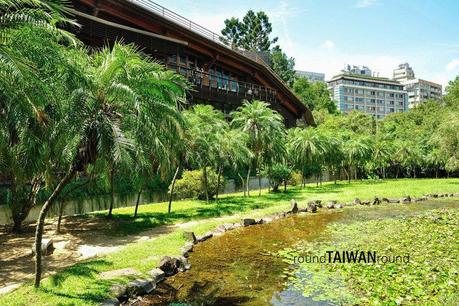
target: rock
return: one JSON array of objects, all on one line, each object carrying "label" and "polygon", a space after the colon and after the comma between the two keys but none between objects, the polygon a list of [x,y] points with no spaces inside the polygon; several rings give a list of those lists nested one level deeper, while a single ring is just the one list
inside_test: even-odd
[{"label": "rock", "polygon": [[245,218],[241,220],[242,225],[244,226],[248,226],[256,224],[256,221],[253,219],[249,218]]},{"label": "rock", "polygon": [[198,238],[197,237],[197,242],[202,242],[209,239],[213,236],[213,233],[212,232],[208,232],[202,236]]},{"label": "rock", "polygon": [[263,219],[264,221],[264,223],[269,223],[273,221],[273,218],[269,217],[267,217]]},{"label": "rock", "polygon": [[191,264],[188,261],[188,259],[182,256],[183,257],[176,257],[179,263],[179,264],[178,268],[177,268],[179,272],[183,272],[190,269],[191,268]]},{"label": "rock", "polygon": [[161,260],[158,267],[161,270],[165,273],[165,276],[170,276],[176,274],[178,271],[178,267],[180,264],[178,260],[176,258],[168,256],[164,256]]},{"label": "rock", "polygon": [[343,208],[344,207],[343,204],[337,204],[336,208],[337,207],[339,209]]},{"label": "rock", "polygon": [[355,198],[353,202],[355,205],[361,205],[362,204],[360,199],[359,198]]},{"label": "rock", "polygon": [[265,223],[264,219],[262,218],[258,220],[257,219],[256,224],[261,224]]},{"label": "rock", "polygon": [[308,209],[308,211],[313,213],[317,212],[317,207],[315,203],[309,202],[308,205],[307,211]]},{"label": "rock", "polygon": [[99,276],[100,279],[111,279],[123,277],[128,276],[133,276],[140,275],[140,272],[132,268],[125,268],[123,269],[113,270],[100,273]]},{"label": "rock", "polygon": [[182,253],[184,257],[187,257],[189,252],[192,252],[193,250],[194,244],[190,242],[188,243],[187,243],[183,246],[181,250],[182,250]]},{"label": "rock", "polygon": [[403,204],[406,204],[411,202],[411,199],[408,197],[402,197],[404,198],[400,198],[399,202]]},{"label": "rock", "polygon": [[149,274],[152,278],[152,281],[156,283],[156,284],[164,280],[165,278],[165,272],[162,270],[158,268],[153,268],[149,273]]},{"label": "rock", "polygon": [[111,298],[106,300],[101,303],[101,306],[119,306],[120,304],[119,300],[115,298]]},{"label": "rock", "polygon": [[128,297],[135,297],[139,295],[143,295],[151,293],[156,287],[156,283],[154,283],[150,281],[142,279],[137,279],[139,280],[135,280],[128,283],[126,291]]},{"label": "rock", "polygon": [[459,193],[454,193],[453,196],[455,197],[459,197]]},{"label": "rock", "polygon": [[321,208],[323,207],[322,202],[321,200],[315,200],[314,202],[316,206],[316,207]]},{"label": "rock", "polygon": [[234,223],[233,226],[234,229],[242,227],[242,224],[240,223]]},{"label": "rock", "polygon": [[332,203],[328,203],[326,207],[329,209],[334,209],[335,207],[336,206]]},{"label": "rock", "polygon": [[387,199],[388,203],[399,203],[400,200],[398,199]]},{"label": "rock", "polygon": [[194,243],[197,243],[197,239],[194,233],[195,232],[184,232],[184,236],[187,241],[190,241]]},{"label": "rock", "polygon": [[370,203],[373,205],[379,205],[381,202],[379,198],[378,197],[374,197],[373,201]]},{"label": "rock", "polygon": [[[43,256],[47,256],[52,254],[53,253],[55,248],[54,249],[53,240],[51,239],[42,239],[41,246],[41,252]],[[32,246],[32,254],[35,255],[35,242]]]},{"label": "rock", "polygon": [[300,208],[298,212],[300,213],[304,213],[308,211],[307,208]]},{"label": "rock", "polygon": [[217,226],[217,230],[219,230],[223,232],[229,231],[233,229],[234,229],[234,225],[233,224],[229,224],[227,223],[225,224],[219,224],[221,225]]},{"label": "rock", "polygon": [[291,205],[291,209],[290,211],[295,214],[298,213],[298,206],[297,202],[293,199],[290,201]]},{"label": "rock", "polygon": [[387,198],[382,198],[381,202],[384,202],[389,203],[389,199]]},{"label": "rock", "polygon": [[126,296],[127,285],[114,284],[110,289],[110,296],[113,296],[117,298],[117,300],[119,300],[124,299],[122,298]]},{"label": "rock", "polygon": [[371,201],[367,200],[363,201],[361,201],[361,205],[370,205]]}]

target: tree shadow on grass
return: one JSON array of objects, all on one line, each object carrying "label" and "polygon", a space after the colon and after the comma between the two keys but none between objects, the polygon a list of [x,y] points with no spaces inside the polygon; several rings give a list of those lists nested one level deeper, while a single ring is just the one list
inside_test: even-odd
[{"label": "tree shadow on grass", "polygon": [[50,282],[53,287],[61,287],[64,282],[70,277],[76,276],[85,278],[94,279],[98,276],[100,270],[104,269],[104,271],[108,267],[112,266],[112,262],[108,261],[104,259],[100,259],[96,260],[92,260],[84,262],[81,262],[69,267],[58,273],[50,276]]}]

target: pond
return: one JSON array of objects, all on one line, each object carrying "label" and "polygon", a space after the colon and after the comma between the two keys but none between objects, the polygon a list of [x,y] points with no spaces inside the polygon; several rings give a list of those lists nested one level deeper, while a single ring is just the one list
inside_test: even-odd
[{"label": "pond", "polygon": [[284,257],[272,255],[299,243],[320,240],[333,242],[332,237],[328,237],[325,230],[331,224],[347,224],[365,220],[381,220],[416,215],[426,211],[441,208],[459,208],[458,201],[453,199],[443,199],[429,202],[410,204],[386,204],[378,206],[357,206],[332,210],[322,209],[316,214],[302,214],[277,220],[270,223],[242,228],[231,231],[195,246],[194,251],[190,253],[189,260],[192,266],[191,270],[171,277],[159,285],[154,294],[143,298],[142,305],[172,304],[179,305],[334,305],[329,301],[316,301],[303,295],[286,277],[285,270],[294,270],[298,268]]}]

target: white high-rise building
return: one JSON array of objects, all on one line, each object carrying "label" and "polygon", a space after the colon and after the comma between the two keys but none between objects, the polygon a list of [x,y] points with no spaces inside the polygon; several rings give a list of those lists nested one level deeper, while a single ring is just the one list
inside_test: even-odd
[{"label": "white high-rise building", "polygon": [[408,63],[404,63],[399,65],[393,72],[393,79],[400,82],[404,85],[404,89],[408,92],[408,107],[413,108],[427,100],[432,99],[440,99],[442,95],[442,85],[436,83],[421,79],[415,78],[415,74],[413,70]]},{"label": "white high-rise building", "polygon": [[409,65],[408,63],[403,63],[398,66],[398,68],[394,69],[393,72],[393,79],[400,82],[403,82],[414,79],[415,77],[414,71],[413,70]]}]

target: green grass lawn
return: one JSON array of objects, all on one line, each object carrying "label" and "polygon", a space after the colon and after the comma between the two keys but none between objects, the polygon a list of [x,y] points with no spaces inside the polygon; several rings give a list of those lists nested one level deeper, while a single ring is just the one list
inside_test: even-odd
[{"label": "green grass lawn", "polygon": [[[307,201],[314,199],[328,200],[351,201],[355,198],[370,199],[375,196],[384,197],[420,196],[428,193],[459,192],[459,179],[403,179],[399,180],[373,181],[340,182],[336,185],[332,183],[324,183],[322,187],[317,188],[312,184],[303,189],[290,187],[287,193],[268,194],[265,189],[260,197],[257,191],[253,191],[250,199],[238,194],[224,196],[217,202],[209,202],[193,200],[174,201],[172,213],[167,215],[167,203],[143,205],[139,207],[139,218],[132,220],[133,208],[123,208],[114,210],[114,217],[117,225],[110,233],[114,235],[134,234],[159,225],[177,223],[192,220],[203,220],[198,223],[190,225],[187,229],[200,234],[212,229],[221,222],[212,218],[226,215],[230,216],[225,222],[237,221],[242,216],[261,217],[275,212],[284,211],[289,207],[289,201],[293,198],[299,202],[300,207],[306,205]],[[97,277],[100,272],[131,267],[145,274],[157,265],[161,256],[178,254],[185,241],[183,237],[184,228],[174,228],[169,232],[153,239],[130,244],[118,252],[101,257],[80,262],[43,280],[41,289],[35,290],[29,282],[15,291],[0,297],[0,305],[95,305],[107,298],[109,289],[115,283],[127,282],[129,279],[101,280]],[[95,215],[104,215],[104,211]]]}]

